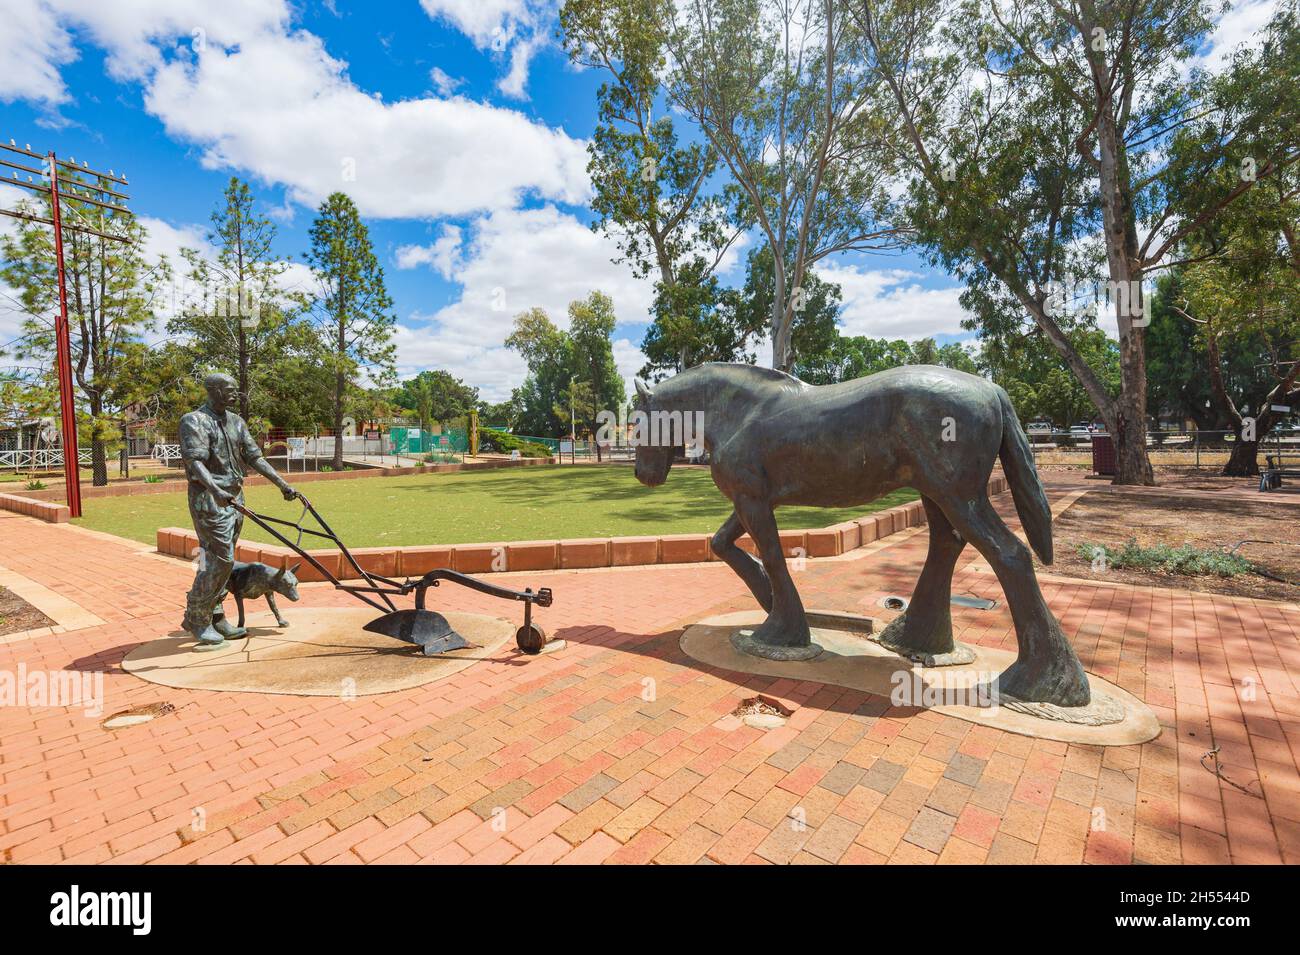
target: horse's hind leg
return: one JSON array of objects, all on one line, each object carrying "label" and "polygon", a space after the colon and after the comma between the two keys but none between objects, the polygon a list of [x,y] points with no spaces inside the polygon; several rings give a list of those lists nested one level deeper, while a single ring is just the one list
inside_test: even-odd
[{"label": "horse's hind leg", "polygon": [[1073,649],[1044,601],[1036,579],[1029,549],[1002,521],[986,497],[981,494],[974,500],[946,502],[945,512],[952,523],[980,552],[991,564],[1005,593],[1012,615],[1018,642],[1018,659],[999,676],[998,689],[1001,694],[1024,701],[1049,703],[1065,707],[1085,706],[1090,702],[1090,690],[1086,675]]},{"label": "horse's hind leg", "polygon": [[767,574],[760,562],[735,544],[746,529],[734,509],[730,516],[715,534],[711,541],[711,550],[722,560],[727,563],[748,587],[765,611],[772,612],[772,587]]},{"label": "horse's hind leg", "polygon": [[881,645],[928,666],[964,664],[974,661],[974,652],[965,646],[958,647],[953,640],[951,613],[951,581],[956,563],[966,542],[955,530],[940,507],[924,495],[922,501],[926,512],[929,531],[929,544],[926,560],[907,609],[881,632],[879,639]]}]

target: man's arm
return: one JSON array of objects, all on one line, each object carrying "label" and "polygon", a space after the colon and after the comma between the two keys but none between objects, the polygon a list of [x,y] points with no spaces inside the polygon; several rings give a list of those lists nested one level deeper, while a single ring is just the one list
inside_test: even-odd
[{"label": "man's arm", "polygon": [[244,459],[252,469],[267,479],[281,491],[285,500],[290,501],[295,499],[300,495],[275,470],[268,462],[245,424],[241,422],[241,440]]}]

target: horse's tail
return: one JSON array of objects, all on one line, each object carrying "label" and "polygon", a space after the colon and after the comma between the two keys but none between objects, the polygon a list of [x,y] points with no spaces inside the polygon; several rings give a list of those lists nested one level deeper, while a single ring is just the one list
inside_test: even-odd
[{"label": "horse's tail", "polygon": [[1001,387],[996,386],[1002,412],[1002,437],[999,456],[1010,487],[1015,506],[1032,549],[1044,564],[1050,565],[1053,561],[1052,516],[1044,488],[1038,475],[1029,443],[1007,394]]}]

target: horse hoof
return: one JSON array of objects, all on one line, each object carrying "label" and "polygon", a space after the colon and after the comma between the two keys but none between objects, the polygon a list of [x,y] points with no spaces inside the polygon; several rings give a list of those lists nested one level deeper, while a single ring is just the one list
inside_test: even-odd
[{"label": "horse hoof", "polygon": [[750,630],[738,630],[731,635],[730,640],[733,647],[739,651],[748,655],[776,661],[801,661],[813,659],[822,653],[823,649],[820,645],[811,642],[801,645],[777,645],[766,643],[756,638],[755,632]]},{"label": "horse hoof", "polygon": [[998,693],[1023,702],[1052,704],[1059,707],[1085,707],[1091,702],[1091,689],[1081,665],[1076,661],[1062,660],[1059,666],[1050,666],[1035,672],[1015,662],[997,678]]}]

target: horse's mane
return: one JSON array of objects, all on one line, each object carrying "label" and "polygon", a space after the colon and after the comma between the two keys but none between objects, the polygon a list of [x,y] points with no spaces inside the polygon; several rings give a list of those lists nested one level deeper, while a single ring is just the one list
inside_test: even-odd
[{"label": "horse's mane", "polygon": [[790,374],[771,368],[743,363],[706,362],[686,370],[662,383],[666,385],[677,379],[684,379],[688,376],[693,377],[706,371],[735,377],[766,381],[790,386],[792,390],[802,390],[811,386]]}]

